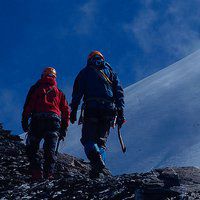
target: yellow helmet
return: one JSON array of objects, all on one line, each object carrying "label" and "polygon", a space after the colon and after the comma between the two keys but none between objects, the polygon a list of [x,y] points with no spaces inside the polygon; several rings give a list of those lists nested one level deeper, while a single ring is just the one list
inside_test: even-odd
[{"label": "yellow helmet", "polygon": [[52,76],[56,78],[57,77],[56,72],[57,71],[53,68],[51,67],[47,67],[43,70],[42,77],[48,76]]}]

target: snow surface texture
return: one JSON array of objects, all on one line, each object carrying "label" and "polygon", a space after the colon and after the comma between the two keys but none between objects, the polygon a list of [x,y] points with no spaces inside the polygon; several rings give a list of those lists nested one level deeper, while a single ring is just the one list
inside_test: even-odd
[{"label": "snow surface texture", "polygon": [[[161,167],[168,166],[200,166],[200,50],[199,50],[170,66],[130,86],[125,89],[125,97],[126,105],[125,114],[127,122],[122,129],[122,134],[128,151],[124,154],[122,153],[118,139],[116,130],[111,130],[110,136],[108,142],[108,148],[107,165],[114,174],[137,172],[142,172]],[[60,144],[60,151],[80,157],[86,158],[84,154],[83,148],[80,143],[81,131],[81,127],[76,124],[70,126],[66,140]]]}]

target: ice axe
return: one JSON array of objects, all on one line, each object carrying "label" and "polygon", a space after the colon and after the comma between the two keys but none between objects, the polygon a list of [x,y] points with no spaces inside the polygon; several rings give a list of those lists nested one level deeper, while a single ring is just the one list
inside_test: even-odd
[{"label": "ice axe", "polygon": [[[121,128],[118,124],[118,136],[122,150],[123,153],[127,152],[126,151],[126,147],[124,143],[122,138],[120,128]],[[116,127],[117,121],[117,113],[114,117],[113,122],[112,120],[111,127],[114,129]]]},{"label": "ice axe", "polygon": [[64,141],[64,137],[60,136],[59,135],[58,141],[56,146],[55,155],[57,156],[58,155],[58,151],[61,139],[62,140]]},{"label": "ice axe", "polygon": [[60,136],[58,139],[58,141],[56,146],[55,155],[57,156],[60,142],[61,140]]},{"label": "ice axe", "polygon": [[121,134],[120,128],[118,125],[118,136],[120,143],[122,151],[124,154],[126,151],[126,147],[123,141]]}]

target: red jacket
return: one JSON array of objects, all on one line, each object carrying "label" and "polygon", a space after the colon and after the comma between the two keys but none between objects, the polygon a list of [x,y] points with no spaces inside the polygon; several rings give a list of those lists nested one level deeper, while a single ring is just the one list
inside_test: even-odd
[{"label": "red jacket", "polygon": [[28,118],[32,115],[30,114],[38,113],[53,112],[57,114],[61,119],[62,123],[65,123],[65,126],[69,127],[69,124],[70,110],[67,102],[65,96],[62,91],[58,89],[57,84],[55,78],[51,77],[44,77],[39,80],[36,84],[31,87],[28,93],[25,104],[24,103],[23,117]]}]

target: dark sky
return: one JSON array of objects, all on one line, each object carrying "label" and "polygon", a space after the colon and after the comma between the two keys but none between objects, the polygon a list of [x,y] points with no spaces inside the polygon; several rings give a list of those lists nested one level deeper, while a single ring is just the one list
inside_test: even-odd
[{"label": "dark sky", "polygon": [[87,55],[93,50],[98,50],[102,52],[107,60],[118,74],[124,87],[134,83],[148,76],[169,65],[200,48],[200,25],[199,21],[200,15],[200,1],[198,0],[126,0],[90,0],[86,1],[82,0],[8,0],[0,0],[0,25],[1,29],[0,34],[0,71],[1,75],[0,84],[0,101],[1,105],[0,116],[0,120],[6,128],[12,129],[14,133],[18,134],[22,132],[20,123],[22,107],[29,88],[40,76],[43,69],[48,65],[54,66],[58,73],[58,83],[60,87],[66,94],[69,101],[71,100],[71,92],[74,79],[79,70],[85,66]]}]

